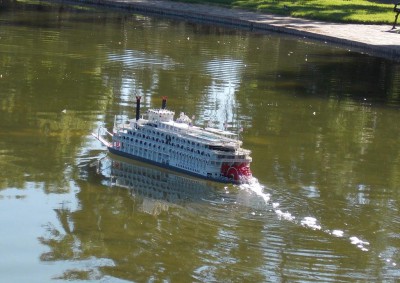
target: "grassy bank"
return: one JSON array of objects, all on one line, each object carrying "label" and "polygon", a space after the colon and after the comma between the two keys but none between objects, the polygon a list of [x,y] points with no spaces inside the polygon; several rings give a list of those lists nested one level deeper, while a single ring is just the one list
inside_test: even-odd
[{"label": "grassy bank", "polygon": [[369,23],[382,24],[393,23],[395,14],[393,10],[394,5],[390,3],[395,1],[388,0],[378,0],[374,1],[360,0],[174,0],[177,1],[191,3],[198,3],[220,5],[236,8],[255,10],[262,12],[283,15],[334,22]]}]

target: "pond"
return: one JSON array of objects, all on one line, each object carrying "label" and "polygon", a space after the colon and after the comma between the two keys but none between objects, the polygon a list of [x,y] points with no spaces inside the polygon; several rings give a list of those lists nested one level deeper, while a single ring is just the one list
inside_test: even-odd
[{"label": "pond", "polygon": [[[400,64],[320,43],[273,33],[258,33],[116,11],[55,4],[5,1],[0,9],[0,236],[0,280],[6,282],[49,282],[82,280],[89,282],[198,282],[394,282],[399,279],[400,217]],[[90,135],[100,127],[112,128],[115,115],[134,117],[136,95],[142,96],[142,108],[161,107],[161,96],[168,96],[168,108],[195,116],[194,124],[202,127],[210,122],[221,128],[225,122],[232,132],[242,128],[243,147],[252,150],[252,171],[257,181],[250,185],[229,185],[210,183],[150,166],[113,157]]]}]

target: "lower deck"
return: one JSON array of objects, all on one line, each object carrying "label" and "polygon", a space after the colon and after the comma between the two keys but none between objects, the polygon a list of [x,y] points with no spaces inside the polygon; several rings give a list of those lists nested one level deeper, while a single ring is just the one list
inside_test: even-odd
[{"label": "lower deck", "polygon": [[206,175],[186,170],[186,169],[173,166],[168,162],[160,162],[139,156],[135,155],[119,150],[112,147],[108,147],[109,151],[113,154],[121,156],[130,159],[136,160],[154,165],[171,170],[193,176],[203,179],[214,181],[222,183],[230,183],[237,184],[241,182],[239,182],[233,179],[232,179],[218,175],[219,176],[213,176],[209,174]]}]

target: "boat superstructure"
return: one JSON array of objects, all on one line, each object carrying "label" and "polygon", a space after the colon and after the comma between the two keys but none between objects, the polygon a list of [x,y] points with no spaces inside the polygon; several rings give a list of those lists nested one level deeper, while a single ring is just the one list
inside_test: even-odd
[{"label": "boat superstructure", "polygon": [[109,151],[114,154],[146,162],[170,169],[190,174],[199,177],[220,182],[242,183],[248,181],[251,177],[250,164],[252,160],[250,156],[250,151],[241,147],[242,143],[234,133],[227,131],[209,127],[202,128],[194,125],[188,116],[183,113],[174,121],[175,112],[170,110],[166,109],[166,97],[163,97],[161,109],[147,109],[146,118],[140,116],[140,95],[136,99],[136,118],[120,122],[115,121],[112,133],[106,132],[113,138],[110,143],[98,133],[93,135],[108,147]]}]

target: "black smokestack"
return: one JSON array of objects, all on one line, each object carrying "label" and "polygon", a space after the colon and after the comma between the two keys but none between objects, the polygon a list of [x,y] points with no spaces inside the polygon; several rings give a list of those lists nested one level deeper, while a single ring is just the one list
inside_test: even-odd
[{"label": "black smokestack", "polygon": [[165,109],[166,107],[167,98],[168,97],[164,96],[162,98],[162,109]]},{"label": "black smokestack", "polygon": [[136,121],[140,120],[139,119],[140,113],[140,102],[141,96],[136,96]]}]

